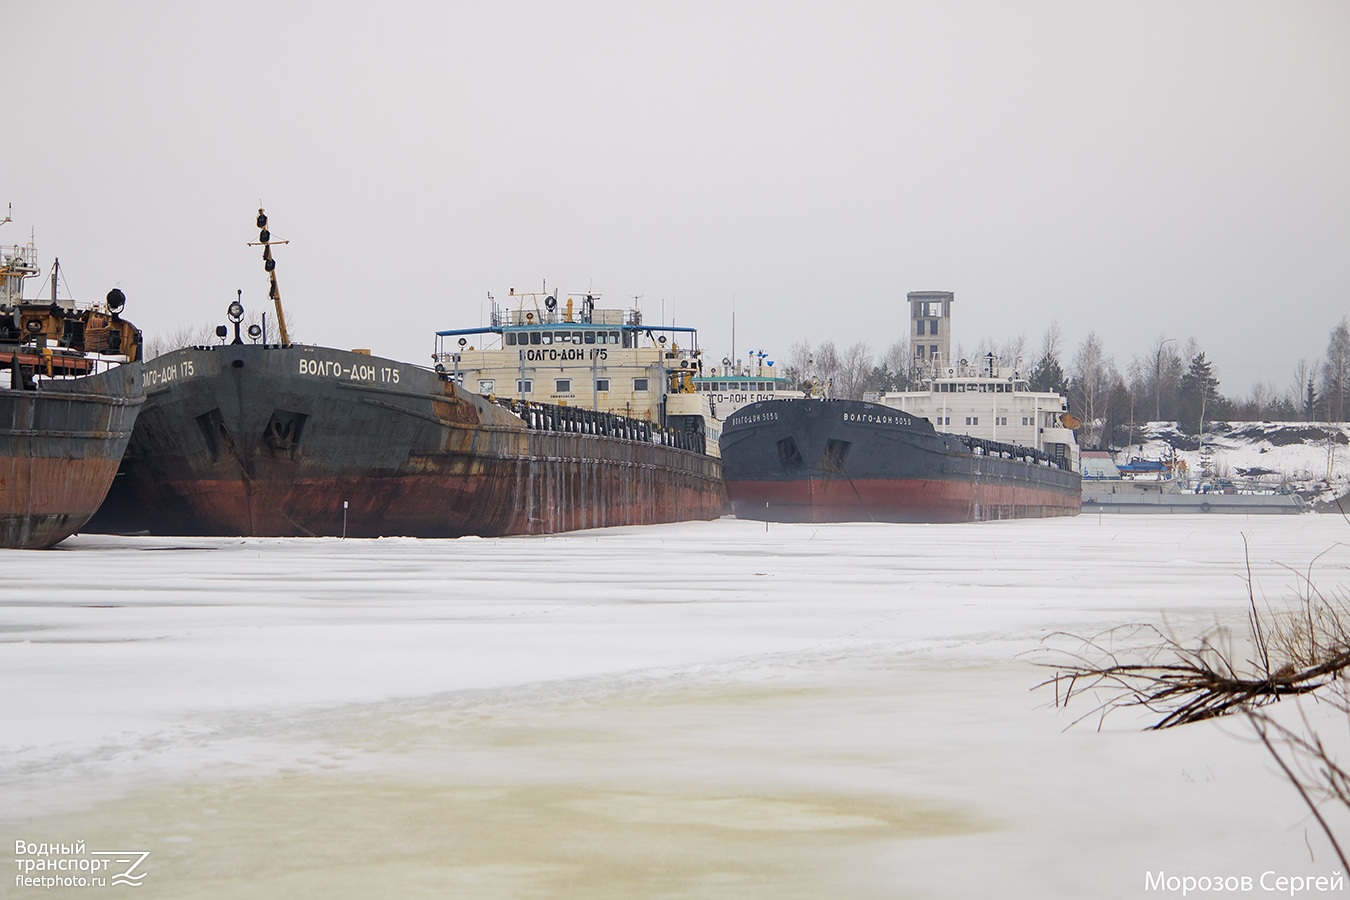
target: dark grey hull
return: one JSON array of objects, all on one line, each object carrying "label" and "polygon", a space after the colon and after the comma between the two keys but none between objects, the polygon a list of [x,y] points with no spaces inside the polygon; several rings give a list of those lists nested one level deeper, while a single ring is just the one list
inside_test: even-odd
[{"label": "dark grey hull", "polygon": [[711,456],[664,444],[620,421],[557,408],[530,408],[518,415],[457,387],[437,373],[388,359],[327,348],[227,345],[176,351],[147,363],[147,399],[115,488],[93,525],[105,530],[177,534],[283,536],[325,535],[442,537],[546,533],[596,527],[715,518],[725,509],[719,461]]},{"label": "dark grey hull", "polygon": [[784,521],[826,522],[835,521],[952,522],[1078,514],[1082,485],[1079,475],[1030,450],[936,432],[928,421],[888,407],[859,401],[794,399],[757,402],[738,410],[724,425],[721,447],[728,497],[738,517]]}]

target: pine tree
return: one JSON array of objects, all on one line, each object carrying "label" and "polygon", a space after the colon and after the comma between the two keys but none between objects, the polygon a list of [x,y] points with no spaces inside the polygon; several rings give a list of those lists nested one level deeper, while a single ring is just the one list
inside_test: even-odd
[{"label": "pine tree", "polygon": [[1202,350],[1192,358],[1188,371],[1182,376],[1181,383],[1182,416],[1180,422],[1182,429],[1190,433],[1197,433],[1205,422],[1206,414],[1219,398],[1218,387],[1219,382]]},{"label": "pine tree", "polygon": [[1065,395],[1068,391],[1068,382],[1061,365],[1056,355],[1052,353],[1043,356],[1032,369],[1028,379],[1032,391],[1049,391]]}]

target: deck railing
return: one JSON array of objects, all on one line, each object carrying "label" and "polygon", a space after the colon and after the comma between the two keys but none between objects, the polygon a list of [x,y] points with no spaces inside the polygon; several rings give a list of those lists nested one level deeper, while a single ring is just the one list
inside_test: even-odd
[{"label": "deck railing", "polygon": [[628,440],[666,445],[706,455],[706,434],[660,426],[647,420],[581,408],[499,398],[497,402],[521,418],[529,428],[536,430],[605,436]]}]

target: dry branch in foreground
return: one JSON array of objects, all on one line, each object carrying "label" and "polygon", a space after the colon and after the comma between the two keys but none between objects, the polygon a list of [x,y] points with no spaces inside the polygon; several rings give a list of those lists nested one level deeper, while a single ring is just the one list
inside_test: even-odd
[{"label": "dry branch in foreground", "polygon": [[1311,574],[1319,554],[1304,573],[1295,572],[1299,586],[1298,601],[1282,611],[1258,608],[1248,562],[1248,634],[1237,642],[1229,631],[1217,629],[1201,637],[1195,646],[1187,646],[1155,626],[1143,624],[1119,626],[1089,639],[1060,633],[1048,639],[1071,639],[1078,645],[1071,649],[1049,649],[1053,660],[1041,663],[1055,672],[1037,688],[1054,688],[1056,706],[1063,707],[1080,695],[1092,696],[1096,704],[1072,724],[1124,708],[1143,708],[1161,716],[1150,728],[1160,729],[1254,709],[1287,696],[1307,694],[1325,689],[1343,708],[1347,706],[1341,675],[1350,668],[1350,610],[1343,594],[1326,595],[1315,585]]},{"label": "dry branch in foreground", "polygon": [[1162,716],[1150,729],[1160,729],[1253,709],[1291,695],[1307,694],[1336,683],[1340,673],[1350,666],[1350,646],[1326,647],[1313,664],[1300,666],[1289,660],[1264,654],[1245,665],[1235,664],[1231,650],[1222,648],[1208,637],[1202,638],[1198,647],[1188,648],[1150,624],[1118,627],[1096,637],[1082,640],[1077,652],[1060,651],[1061,659],[1046,665],[1056,673],[1037,687],[1054,687],[1056,705],[1065,708],[1076,695],[1091,695],[1098,702],[1073,724],[1120,709],[1138,706]]},{"label": "dry branch in foreground", "polygon": [[1141,708],[1160,715],[1151,731],[1239,712],[1244,713],[1258,739],[1300,796],[1332,846],[1346,872],[1350,865],[1322,808],[1328,804],[1350,811],[1350,771],[1340,765],[1331,749],[1303,714],[1302,731],[1283,725],[1261,708],[1288,696],[1315,695],[1350,717],[1350,607],[1342,590],[1330,595],[1319,590],[1311,575],[1323,552],[1302,572],[1294,572],[1299,586],[1297,601],[1283,610],[1259,609],[1247,560],[1248,627],[1240,653],[1230,633],[1216,628],[1191,648],[1152,625],[1121,626],[1089,639],[1077,638],[1074,650],[1050,649],[1057,657],[1044,665],[1056,671],[1037,688],[1054,687],[1056,707],[1065,707],[1077,696],[1090,695],[1096,704],[1072,725],[1097,715],[1099,721],[1115,709]]}]

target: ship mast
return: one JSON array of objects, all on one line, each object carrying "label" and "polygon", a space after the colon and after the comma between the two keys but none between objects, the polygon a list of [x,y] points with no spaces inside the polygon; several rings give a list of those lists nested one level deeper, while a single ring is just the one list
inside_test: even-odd
[{"label": "ship mast", "polygon": [[264,267],[268,274],[270,282],[269,297],[273,300],[276,313],[281,344],[282,347],[289,347],[290,343],[285,321],[275,270],[275,261],[271,252],[271,244],[288,244],[288,240],[273,241],[267,226],[268,220],[264,209],[259,208],[256,224],[260,230],[259,241],[250,242],[250,246],[263,246]]}]

